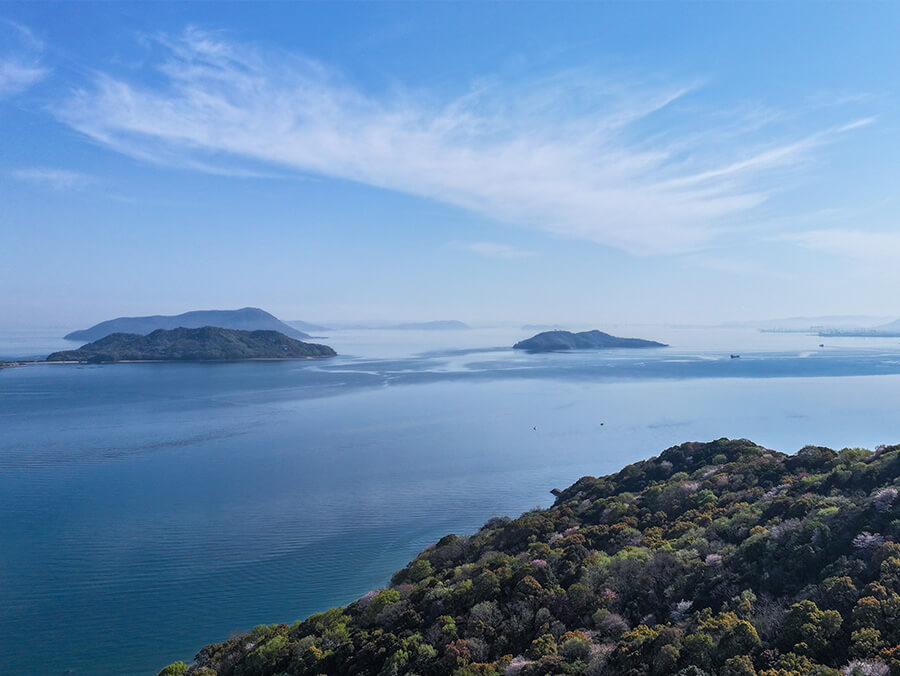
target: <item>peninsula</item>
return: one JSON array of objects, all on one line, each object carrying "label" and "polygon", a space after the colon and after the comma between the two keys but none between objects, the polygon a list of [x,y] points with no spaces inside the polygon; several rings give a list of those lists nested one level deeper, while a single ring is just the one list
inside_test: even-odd
[{"label": "peninsula", "polygon": [[132,333],[115,333],[74,350],[56,352],[46,357],[49,362],[68,361],[98,363],[125,361],[225,361],[259,359],[297,359],[336,356],[335,351],[328,346],[302,342],[275,331],[246,331],[207,326],[200,328],[157,329],[146,336]]},{"label": "peninsula", "polygon": [[446,535],[396,572],[386,588],[371,591],[354,602],[291,624],[264,625],[199,651],[193,664],[171,663],[159,675],[230,676],[394,674],[551,676],[558,674],[656,676],[757,676],[895,674],[900,666],[900,446],[839,450],[809,446],[790,456],[744,440],[721,439],[710,443],[685,443],[599,479],[588,476],[557,492],[553,507],[532,510],[515,519],[492,518],[470,536]]},{"label": "peninsula", "polygon": [[620,348],[650,348],[667,347],[667,345],[659,342],[634,338],[621,338],[596,330],[575,333],[561,330],[552,330],[543,332],[515,344],[514,349],[526,350],[530,352],[545,352],[571,350]]},{"label": "peninsula", "polygon": [[309,338],[309,335],[284,323],[271,314],[258,308],[248,307],[236,310],[209,310],[193,311],[171,316],[160,315],[136,317],[122,317],[102,322],[87,329],[75,331],[66,335],[65,339],[75,341],[95,341],[114,333],[125,333],[146,335],[158,329],[199,328],[208,326],[247,331],[267,330],[279,332],[287,336],[297,339]]}]

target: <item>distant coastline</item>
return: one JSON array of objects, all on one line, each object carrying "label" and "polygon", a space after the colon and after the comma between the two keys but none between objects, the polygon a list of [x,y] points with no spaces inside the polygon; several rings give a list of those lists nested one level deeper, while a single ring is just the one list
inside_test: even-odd
[{"label": "distant coastline", "polygon": [[900,338],[900,332],[894,331],[879,331],[875,329],[869,330],[831,330],[821,331],[816,334],[820,337],[851,337]]}]

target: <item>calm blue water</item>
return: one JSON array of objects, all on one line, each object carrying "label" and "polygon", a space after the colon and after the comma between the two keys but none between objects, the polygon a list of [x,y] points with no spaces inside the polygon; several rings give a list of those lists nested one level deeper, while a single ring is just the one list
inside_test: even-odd
[{"label": "calm blue water", "polygon": [[[262,622],[287,622],[353,599],[378,586],[423,547],[449,532],[471,532],[491,517],[551,504],[550,488],[566,486],[584,474],[602,474],[686,440],[744,436],[778,450],[794,451],[807,443],[867,447],[900,441],[900,344],[895,340],[847,340],[818,348],[820,338],[736,331],[698,332],[662,328],[631,333],[672,343],[668,350],[529,355],[499,347],[524,336],[514,330],[452,333],[364,331],[336,333],[326,341],[347,356],[325,361],[218,364],[48,365],[0,370],[0,673],[151,674],[174,659],[189,659],[199,647]],[[17,357],[58,349],[55,336],[0,335],[0,356]]]}]

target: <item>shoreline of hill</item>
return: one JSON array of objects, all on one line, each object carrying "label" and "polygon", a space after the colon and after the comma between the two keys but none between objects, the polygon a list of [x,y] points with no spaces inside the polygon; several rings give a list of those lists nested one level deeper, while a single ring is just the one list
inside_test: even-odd
[{"label": "shoreline of hill", "polygon": [[545,676],[553,674],[728,676],[887,674],[900,666],[900,445],[867,449],[808,446],[789,456],[745,439],[723,440],[685,443],[601,477],[584,476],[564,490],[553,490],[555,504],[511,518],[490,518],[476,534],[444,536],[392,576],[389,586],[372,591],[353,602],[289,624],[262,625],[200,650],[191,665],[178,661],[164,668],[159,676],[269,676],[273,674],[450,674],[470,676]]}]

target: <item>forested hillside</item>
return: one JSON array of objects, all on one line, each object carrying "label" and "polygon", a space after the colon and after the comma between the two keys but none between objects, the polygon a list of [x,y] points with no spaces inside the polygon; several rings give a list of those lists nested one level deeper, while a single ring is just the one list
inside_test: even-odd
[{"label": "forested hillside", "polygon": [[516,519],[492,519],[472,536],[447,535],[394,575],[389,588],[369,593],[347,607],[330,610],[294,624],[256,627],[252,632],[203,649],[190,667],[177,663],[166,668],[164,674],[240,675],[309,674],[518,674],[713,675],[900,674],[900,520],[897,481],[900,474],[900,445],[868,450],[809,447],[789,456],[742,440],[721,440],[710,443],[686,443],[604,478],[585,477],[558,494],[554,507],[526,513]]}]

